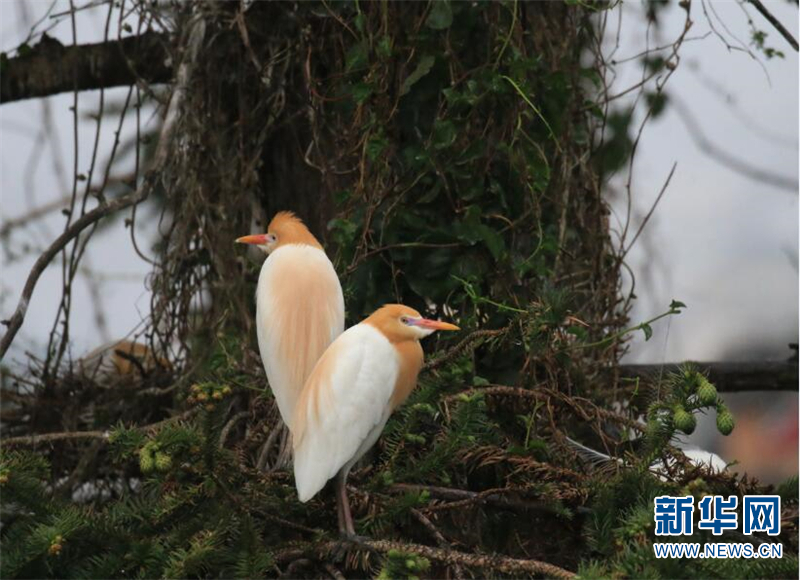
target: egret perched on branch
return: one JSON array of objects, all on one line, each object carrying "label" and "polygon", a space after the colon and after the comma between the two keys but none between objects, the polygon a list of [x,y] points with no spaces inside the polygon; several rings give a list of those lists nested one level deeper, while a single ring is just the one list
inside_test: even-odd
[{"label": "egret perched on branch", "polygon": [[94,379],[104,382],[148,374],[159,369],[171,369],[171,363],[164,357],[157,357],[151,349],[145,344],[126,339],[122,339],[113,342],[107,343],[93,350],[77,361],[78,370],[83,374]]},{"label": "egret perched on branch", "polygon": [[318,241],[298,217],[286,211],[277,213],[269,224],[267,233],[240,237],[236,242],[255,245],[269,255],[261,268],[256,295],[257,307],[256,324],[259,349],[268,379],[284,423],[292,432],[295,406],[305,383],[320,356],[344,329],[344,305],[342,289],[334,267]]},{"label": "egret perched on branch", "polygon": [[394,409],[404,402],[414,388],[423,362],[423,353],[419,340],[438,330],[459,330],[456,325],[422,318],[417,311],[406,306],[393,304],[384,306],[360,323],[350,328],[334,341],[317,363],[304,387],[296,408],[293,423],[294,474],[299,500],[304,503],[322,489],[328,480],[336,476],[336,498],[340,532],[354,536],[354,528],[346,491],[346,478],[351,468],[364,453],[374,445]]}]

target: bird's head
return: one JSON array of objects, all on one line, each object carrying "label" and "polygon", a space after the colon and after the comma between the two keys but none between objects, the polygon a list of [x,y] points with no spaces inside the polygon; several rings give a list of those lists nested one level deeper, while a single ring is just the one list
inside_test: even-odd
[{"label": "bird's head", "polygon": [[291,212],[283,211],[277,213],[269,224],[267,233],[250,235],[238,238],[235,242],[254,245],[267,254],[271,253],[280,247],[290,244],[303,244],[322,249],[321,245],[301,220]]},{"label": "bird's head", "polygon": [[374,326],[393,342],[398,342],[408,340],[419,340],[438,330],[451,331],[460,330],[458,326],[448,323],[424,318],[415,309],[399,304],[387,304],[373,313],[365,322]]}]

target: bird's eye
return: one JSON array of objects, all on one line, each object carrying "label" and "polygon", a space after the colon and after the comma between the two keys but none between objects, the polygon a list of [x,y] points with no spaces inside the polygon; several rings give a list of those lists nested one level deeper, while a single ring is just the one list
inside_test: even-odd
[{"label": "bird's eye", "polygon": [[402,318],[401,316],[401,321],[402,323],[407,325],[409,322],[409,321],[408,317],[403,316]]},{"label": "bird's eye", "polygon": [[273,243],[273,242],[277,241],[277,236],[274,234],[267,234],[266,238],[269,243]]}]

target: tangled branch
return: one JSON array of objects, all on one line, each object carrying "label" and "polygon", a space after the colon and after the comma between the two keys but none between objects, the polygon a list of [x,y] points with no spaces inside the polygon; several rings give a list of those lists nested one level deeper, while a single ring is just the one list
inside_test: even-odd
[{"label": "tangled branch", "polygon": [[152,178],[152,173],[150,177],[146,177],[140,188],[136,191],[102,204],[79,218],[58,237],[36,261],[28,276],[19,301],[12,317],[2,322],[8,329],[0,342],[0,360],[3,359],[23,322],[29,306],[30,300],[40,276],[56,255],[67,246],[70,241],[74,239],[88,227],[94,225],[103,218],[124,209],[140,203],[146,199],[150,190]]},{"label": "tangled branch", "polygon": [[471,554],[443,548],[438,548],[417,544],[383,540],[360,540],[356,541],[316,543],[297,548],[291,548],[275,554],[276,563],[291,562],[303,556],[315,555],[321,558],[327,558],[329,554],[338,551],[343,545],[355,549],[365,549],[372,552],[384,554],[392,550],[415,554],[448,565],[458,565],[492,571],[505,574],[539,574],[550,578],[571,579],[576,577],[574,573],[549,563],[535,560],[525,560],[496,555],[480,554]]}]

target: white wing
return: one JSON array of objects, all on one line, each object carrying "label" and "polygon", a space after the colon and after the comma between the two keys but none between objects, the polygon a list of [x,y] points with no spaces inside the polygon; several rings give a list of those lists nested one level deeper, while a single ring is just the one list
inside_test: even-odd
[{"label": "white wing", "polygon": [[684,448],[682,450],[691,463],[698,466],[704,465],[713,472],[722,472],[727,470],[727,463],[718,455],[712,452],[699,448]]},{"label": "white wing", "polygon": [[307,245],[293,244],[276,249],[265,261],[260,274],[257,293],[257,329],[259,348],[269,382],[285,424],[291,429],[294,410],[302,388],[320,356],[344,329],[344,304],[341,286],[334,268],[324,251]]},{"label": "white wing", "polygon": [[304,502],[312,497],[344,467],[348,469],[378,438],[391,412],[390,400],[396,383],[400,365],[396,350],[384,335],[370,325],[360,324],[347,330],[333,343],[318,362],[307,382],[297,406],[294,424],[294,470],[299,499]]}]

